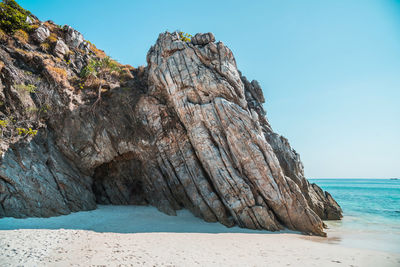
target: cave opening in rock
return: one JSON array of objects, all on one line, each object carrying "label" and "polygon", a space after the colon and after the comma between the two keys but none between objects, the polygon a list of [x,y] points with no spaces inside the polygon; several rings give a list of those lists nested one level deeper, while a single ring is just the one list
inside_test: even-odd
[{"label": "cave opening in rock", "polygon": [[96,168],[94,172],[92,188],[96,198],[96,202],[99,204],[126,205],[146,205],[149,203],[146,198],[141,170],[141,162],[135,159],[132,154],[128,153],[118,157],[111,161],[103,164]]}]

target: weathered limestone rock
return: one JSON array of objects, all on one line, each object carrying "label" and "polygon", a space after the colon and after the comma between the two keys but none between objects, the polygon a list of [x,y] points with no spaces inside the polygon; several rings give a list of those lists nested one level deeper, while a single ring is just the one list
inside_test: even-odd
[{"label": "weathered limestone rock", "polygon": [[35,31],[32,36],[37,42],[42,43],[50,36],[50,32],[48,28],[46,26],[42,25],[35,30]]},{"label": "weathered limestone rock", "polygon": [[215,38],[213,34],[209,32],[210,33],[203,34],[199,33],[194,36],[191,40],[192,44],[197,45],[205,45],[212,42],[215,42]]},{"label": "weathered limestone rock", "polygon": [[[207,221],[220,222],[228,226],[238,225],[242,227],[275,231],[287,228],[310,234],[324,235],[322,219],[337,219],[341,217],[341,209],[330,195],[306,180],[298,154],[290,147],[286,139],[274,133],[266,118],[262,105],[264,97],[257,81],[248,82],[238,71],[232,52],[221,42],[216,43],[213,34],[196,34],[190,42],[181,41],[178,34],[167,32],[159,35],[156,43],[147,54],[147,67],[132,71],[133,78],[122,87],[108,85],[109,91],[103,94],[101,104],[93,111],[90,101],[84,101],[87,90],[71,92],[68,81],[47,76],[37,84],[37,92],[45,92],[52,109],[46,122],[48,128],[32,140],[12,144],[0,161],[0,216],[48,216],[95,208],[95,202],[105,204],[153,205],[167,214],[175,215],[177,210],[185,208]],[[22,97],[13,93],[13,84],[35,80],[35,75],[48,75],[42,69],[58,69],[63,63],[50,62],[52,57],[21,58],[20,54],[0,49],[0,60],[6,64],[0,72],[2,83],[0,97],[5,100],[7,108],[15,108],[14,114],[23,114]],[[91,56],[78,51],[69,64],[64,66],[66,76],[78,73]],[[83,37],[70,27],[65,27],[65,40],[70,47],[82,45]],[[21,68],[31,68],[33,77],[29,77]],[[26,95],[34,104],[38,102],[35,95]]]},{"label": "weathered limestone rock", "polygon": [[61,40],[57,40],[56,44],[53,51],[55,55],[62,58],[65,55],[69,52],[69,49],[67,45]]},{"label": "weathered limestone rock", "polygon": [[25,22],[28,24],[32,24],[33,22],[33,20],[28,16],[27,15]]},{"label": "weathered limestone rock", "polygon": [[65,37],[66,43],[70,46],[77,49],[84,40],[84,38],[82,34],[71,27],[67,25],[64,26]]}]

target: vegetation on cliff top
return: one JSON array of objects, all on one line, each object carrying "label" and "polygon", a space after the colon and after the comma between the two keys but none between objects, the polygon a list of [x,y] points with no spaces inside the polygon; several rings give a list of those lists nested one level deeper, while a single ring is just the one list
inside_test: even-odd
[{"label": "vegetation on cliff top", "polygon": [[31,30],[31,25],[27,22],[27,18],[33,15],[32,14],[17,4],[15,0],[4,0],[0,4],[0,28],[8,33],[13,33],[18,30],[23,29],[21,30],[27,31]]},{"label": "vegetation on cliff top", "polygon": [[193,37],[193,36],[187,33],[180,31],[178,31],[179,36],[181,40],[182,41],[186,42],[190,42],[192,37]]},{"label": "vegetation on cliff top", "polygon": [[[133,77],[132,71],[133,67],[129,65],[123,65],[112,59],[90,42],[83,39],[80,33],[76,31],[69,33],[66,28],[51,21],[41,22],[30,12],[19,6],[15,0],[0,0],[0,47],[6,52],[0,55],[0,73],[7,78],[1,80],[5,91],[16,93],[16,99],[11,100],[0,93],[0,156],[5,149],[4,143],[9,144],[17,142],[23,138],[36,136],[40,127],[46,127],[46,121],[55,112],[59,112],[60,107],[56,107],[50,97],[57,92],[67,101],[77,104],[76,99],[69,93],[74,91],[73,96],[80,94],[78,98],[87,103],[95,103],[92,107],[99,103],[103,92],[119,86]],[[81,41],[80,45],[71,45],[75,40]],[[84,88],[90,88],[98,90],[90,90],[80,91]],[[69,103],[65,102],[65,107],[69,107]],[[14,71],[8,71],[14,67]],[[39,35],[44,37],[38,39]],[[41,27],[40,31],[36,30]]]}]

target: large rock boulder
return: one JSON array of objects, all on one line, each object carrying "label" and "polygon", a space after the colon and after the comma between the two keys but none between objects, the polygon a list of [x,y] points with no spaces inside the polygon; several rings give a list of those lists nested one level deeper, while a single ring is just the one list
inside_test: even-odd
[{"label": "large rock boulder", "polygon": [[[221,42],[216,43],[213,34],[198,34],[189,42],[182,41],[177,33],[165,33],[160,35],[147,54],[147,67],[134,70],[132,79],[122,86],[103,94],[101,103],[94,109],[85,99],[85,91],[73,90],[66,78],[78,72],[76,67],[88,62],[90,55],[74,55],[64,73],[59,67],[64,63],[50,62],[55,57],[28,57],[24,63],[10,59],[21,55],[0,50],[0,60],[6,64],[1,73],[6,79],[2,88],[8,107],[18,107],[24,100],[12,92],[13,84],[26,80],[35,81],[34,77],[27,77],[22,67],[30,66],[33,75],[39,75],[43,68],[52,69],[66,79],[56,79],[51,75],[39,81],[37,92],[44,92],[52,108],[46,122],[48,128],[31,140],[13,144],[0,160],[0,216],[48,216],[67,213],[71,211],[93,209],[96,202],[106,204],[149,204],[170,215],[175,215],[177,210],[185,208],[207,221],[220,222],[228,226],[238,225],[242,227],[275,231],[287,228],[315,235],[324,235],[322,219],[338,219],[341,215],[340,208],[330,195],[306,180],[298,154],[290,147],[286,139],[274,133],[266,118],[262,103],[265,99],[257,81],[248,82],[238,71],[232,51]],[[72,47],[80,46],[82,38],[74,30],[67,27],[65,40]],[[35,104],[38,98],[32,94],[26,96]],[[23,112],[22,107],[13,113]]]},{"label": "large rock boulder", "polygon": [[[159,152],[160,162],[164,162],[168,159],[174,168],[175,179],[181,180],[193,177],[186,183],[194,183],[200,196],[199,199],[208,204],[199,210],[206,215],[211,208],[212,214],[218,214],[213,205],[218,199],[218,203],[222,203],[234,222],[242,227],[273,230],[281,229],[282,225],[305,232],[322,235],[322,221],[310,208],[299,187],[290,178],[286,177],[272,148],[265,138],[257,116],[249,109],[245,96],[245,89],[231,51],[221,43],[202,42],[198,45],[185,44],[182,48],[178,35],[166,33],[160,36],[155,46],[148,52],[149,94],[155,97],[166,96],[162,103],[147,102],[145,107],[164,108],[170,116],[163,116],[152,113],[148,118],[153,128],[153,136],[160,131],[153,127],[160,123],[162,127],[163,121],[175,119],[175,129],[182,128],[186,130],[180,134],[181,139],[176,141],[160,136],[156,142]],[[180,169],[181,161],[192,166],[198,165],[205,173],[201,176],[188,173]],[[170,161],[177,151],[181,151],[182,159]],[[187,142],[185,146],[176,150],[175,146],[179,147]],[[214,194],[209,193],[210,188]],[[192,155],[186,159],[186,155]]]}]

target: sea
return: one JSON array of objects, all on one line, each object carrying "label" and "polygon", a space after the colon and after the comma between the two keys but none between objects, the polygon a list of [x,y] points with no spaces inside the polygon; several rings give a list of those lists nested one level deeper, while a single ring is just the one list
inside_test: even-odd
[{"label": "sea", "polygon": [[346,246],[400,253],[400,180],[388,179],[309,179],[310,183],[315,183],[331,194],[342,208],[344,217],[339,221],[328,221],[324,222],[328,225],[328,238],[325,242],[335,243],[339,243]]}]

